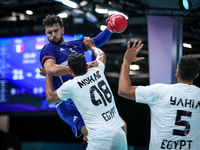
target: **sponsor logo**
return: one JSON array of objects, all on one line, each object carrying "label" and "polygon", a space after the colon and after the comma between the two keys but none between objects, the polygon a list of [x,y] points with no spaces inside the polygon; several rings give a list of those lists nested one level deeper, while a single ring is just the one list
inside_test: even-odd
[{"label": "sponsor logo", "polygon": [[60,51],[62,51],[66,49],[60,48]]},{"label": "sponsor logo", "polygon": [[74,116],[73,122],[75,122],[78,117],[76,116]]}]

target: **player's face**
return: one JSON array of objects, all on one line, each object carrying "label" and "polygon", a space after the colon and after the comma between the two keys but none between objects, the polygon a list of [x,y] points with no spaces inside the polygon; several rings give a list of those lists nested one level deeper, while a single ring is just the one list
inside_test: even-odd
[{"label": "player's face", "polygon": [[45,31],[46,35],[48,38],[49,42],[55,45],[59,45],[64,44],[64,40],[62,35],[64,32],[64,28],[61,28],[59,24],[60,23],[54,23],[51,27],[47,26],[45,26]]}]

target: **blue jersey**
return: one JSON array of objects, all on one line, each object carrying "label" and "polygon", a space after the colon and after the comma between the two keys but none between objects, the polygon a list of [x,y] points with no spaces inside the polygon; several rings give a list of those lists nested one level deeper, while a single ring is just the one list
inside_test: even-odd
[{"label": "blue jersey", "polygon": [[[45,59],[50,58],[54,59],[56,62],[56,64],[66,66],[68,65],[68,58],[70,54],[75,53],[79,53],[84,54],[84,51],[86,51],[86,48],[83,42],[83,39],[79,40],[76,40],[67,42],[66,41],[64,45],[57,45],[59,46],[50,43],[46,44],[41,51],[40,56],[40,61],[43,66]],[[101,46],[107,42],[111,35],[111,32],[110,32],[106,29],[98,35],[96,37],[92,38],[97,48]],[[58,77],[53,77],[53,83],[54,89],[56,89],[60,87],[64,82],[70,79],[72,79],[72,76],[70,75],[64,75],[66,76]]]},{"label": "blue jersey", "polygon": [[[57,65],[61,65],[66,66],[68,65],[68,58],[70,54],[75,53],[79,53],[84,54],[84,52],[86,49],[85,45],[83,44],[83,40],[77,40],[75,41],[65,42],[65,44],[63,45],[57,45],[59,46],[50,43],[46,44],[43,48],[40,55],[40,60],[42,64],[44,63],[45,59],[50,58],[54,59],[55,60]],[[73,78],[69,73],[68,75],[60,76],[54,76],[53,79],[53,85],[55,90],[58,88],[66,81]],[[62,112],[65,111],[69,111],[73,113],[75,115],[79,115],[79,113],[71,100],[67,101],[69,102],[63,102],[66,103],[65,106],[60,106],[58,107],[62,107]],[[70,113],[67,114],[70,115]]]},{"label": "blue jersey", "polygon": [[[49,43],[44,46],[40,54],[40,60],[42,64],[44,63],[45,59],[50,58],[51,58],[55,60],[57,65],[68,66],[68,58],[70,54],[75,53],[79,53],[84,54],[84,52],[86,49],[85,45],[83,44],[83,40],[81,39],[82,40],[77,40],[68,42],[64,42],[66,43],[62,45],[56,45]],[[53,79],[53,85],[55,90],[58,88],[66,81],[73,78],[71,75],[65,75],[63,76],[54,76]]]},{"label": "blue jersey", "polygon": [[[50,43],[46,44],[41,51],[40,55],[40,59],[42,66],[44,63],[46,58],[47,59],[54,59],[56,63],[56,64],[66,66],[68,65],[68,58],[70,54],[75,53],[79,53],[84,54],[84,51],[86,51],[86,48],[83,42],[83,39],[79,40],[77,40],[66,42],[62,45],[54,45]],[[76,136],[77,137],[79,137],[77,129],[82,129],[80,128],[85,124],[81,124],[81,127],[79,127],[78,128],[76,123],[79,121],[77,120],[74,124],[74,120],[71,118],[70,120],[70,116],[80,116],[81,119],[81,116],[71,99],[68,100],[58,104],[56,108],[59,115],[61,119],[65,121],[67,124],[71,126],[72,130]],[[111,35],[111,32],[110,32],[106,29],[98,35],[96,37],[92,38],[97,48],[101,46],[107,42]],[[53,85],[55,90],[57,89],[66,81],[73,78],[71,75],[65,75],[63,76],[54,76],[53,79]]]}]

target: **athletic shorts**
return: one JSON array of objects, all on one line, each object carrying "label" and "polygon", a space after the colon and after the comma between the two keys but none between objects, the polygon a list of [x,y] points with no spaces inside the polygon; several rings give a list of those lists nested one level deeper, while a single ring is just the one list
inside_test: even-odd
[{"label": "athletic shorts", "polygon": [[127,150],[128,148],[127,144],[127,140],[126,135],[123,129],[119,128],[120,129],[112,130],[108,131],[110,132],[98,133],[98,137],[92,138],[91,137],[88,141],[88,145],[86,149],[87,150]]},{"label": "athletic shorts", "polygon": [[79,112],[75,110],[71,111],[67,111],[65,104],[63,102],[58,106],[56,108],[59,116],[66,124],[70,125],[73,132],[75,136],[75,137],[79,138],[82,135],[81,128],[85,125],[83,120]]}]

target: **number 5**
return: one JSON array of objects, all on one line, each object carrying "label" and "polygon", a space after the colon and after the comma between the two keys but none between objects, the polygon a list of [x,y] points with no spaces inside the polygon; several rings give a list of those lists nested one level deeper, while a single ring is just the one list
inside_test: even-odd
[{"label": "number 5", "polygon": [[189,111],[177,110],[177,114],[175,122],[175,125],[184,126],[185,126],[185,130],[178,130],[174,129],[173,131],[173,135],[184,136],[185,136],[189,133],[190,129],[190,125],[189,122],[181,120],[181,116],[184,116],[191,117],[192,113],[192,112]]}]

